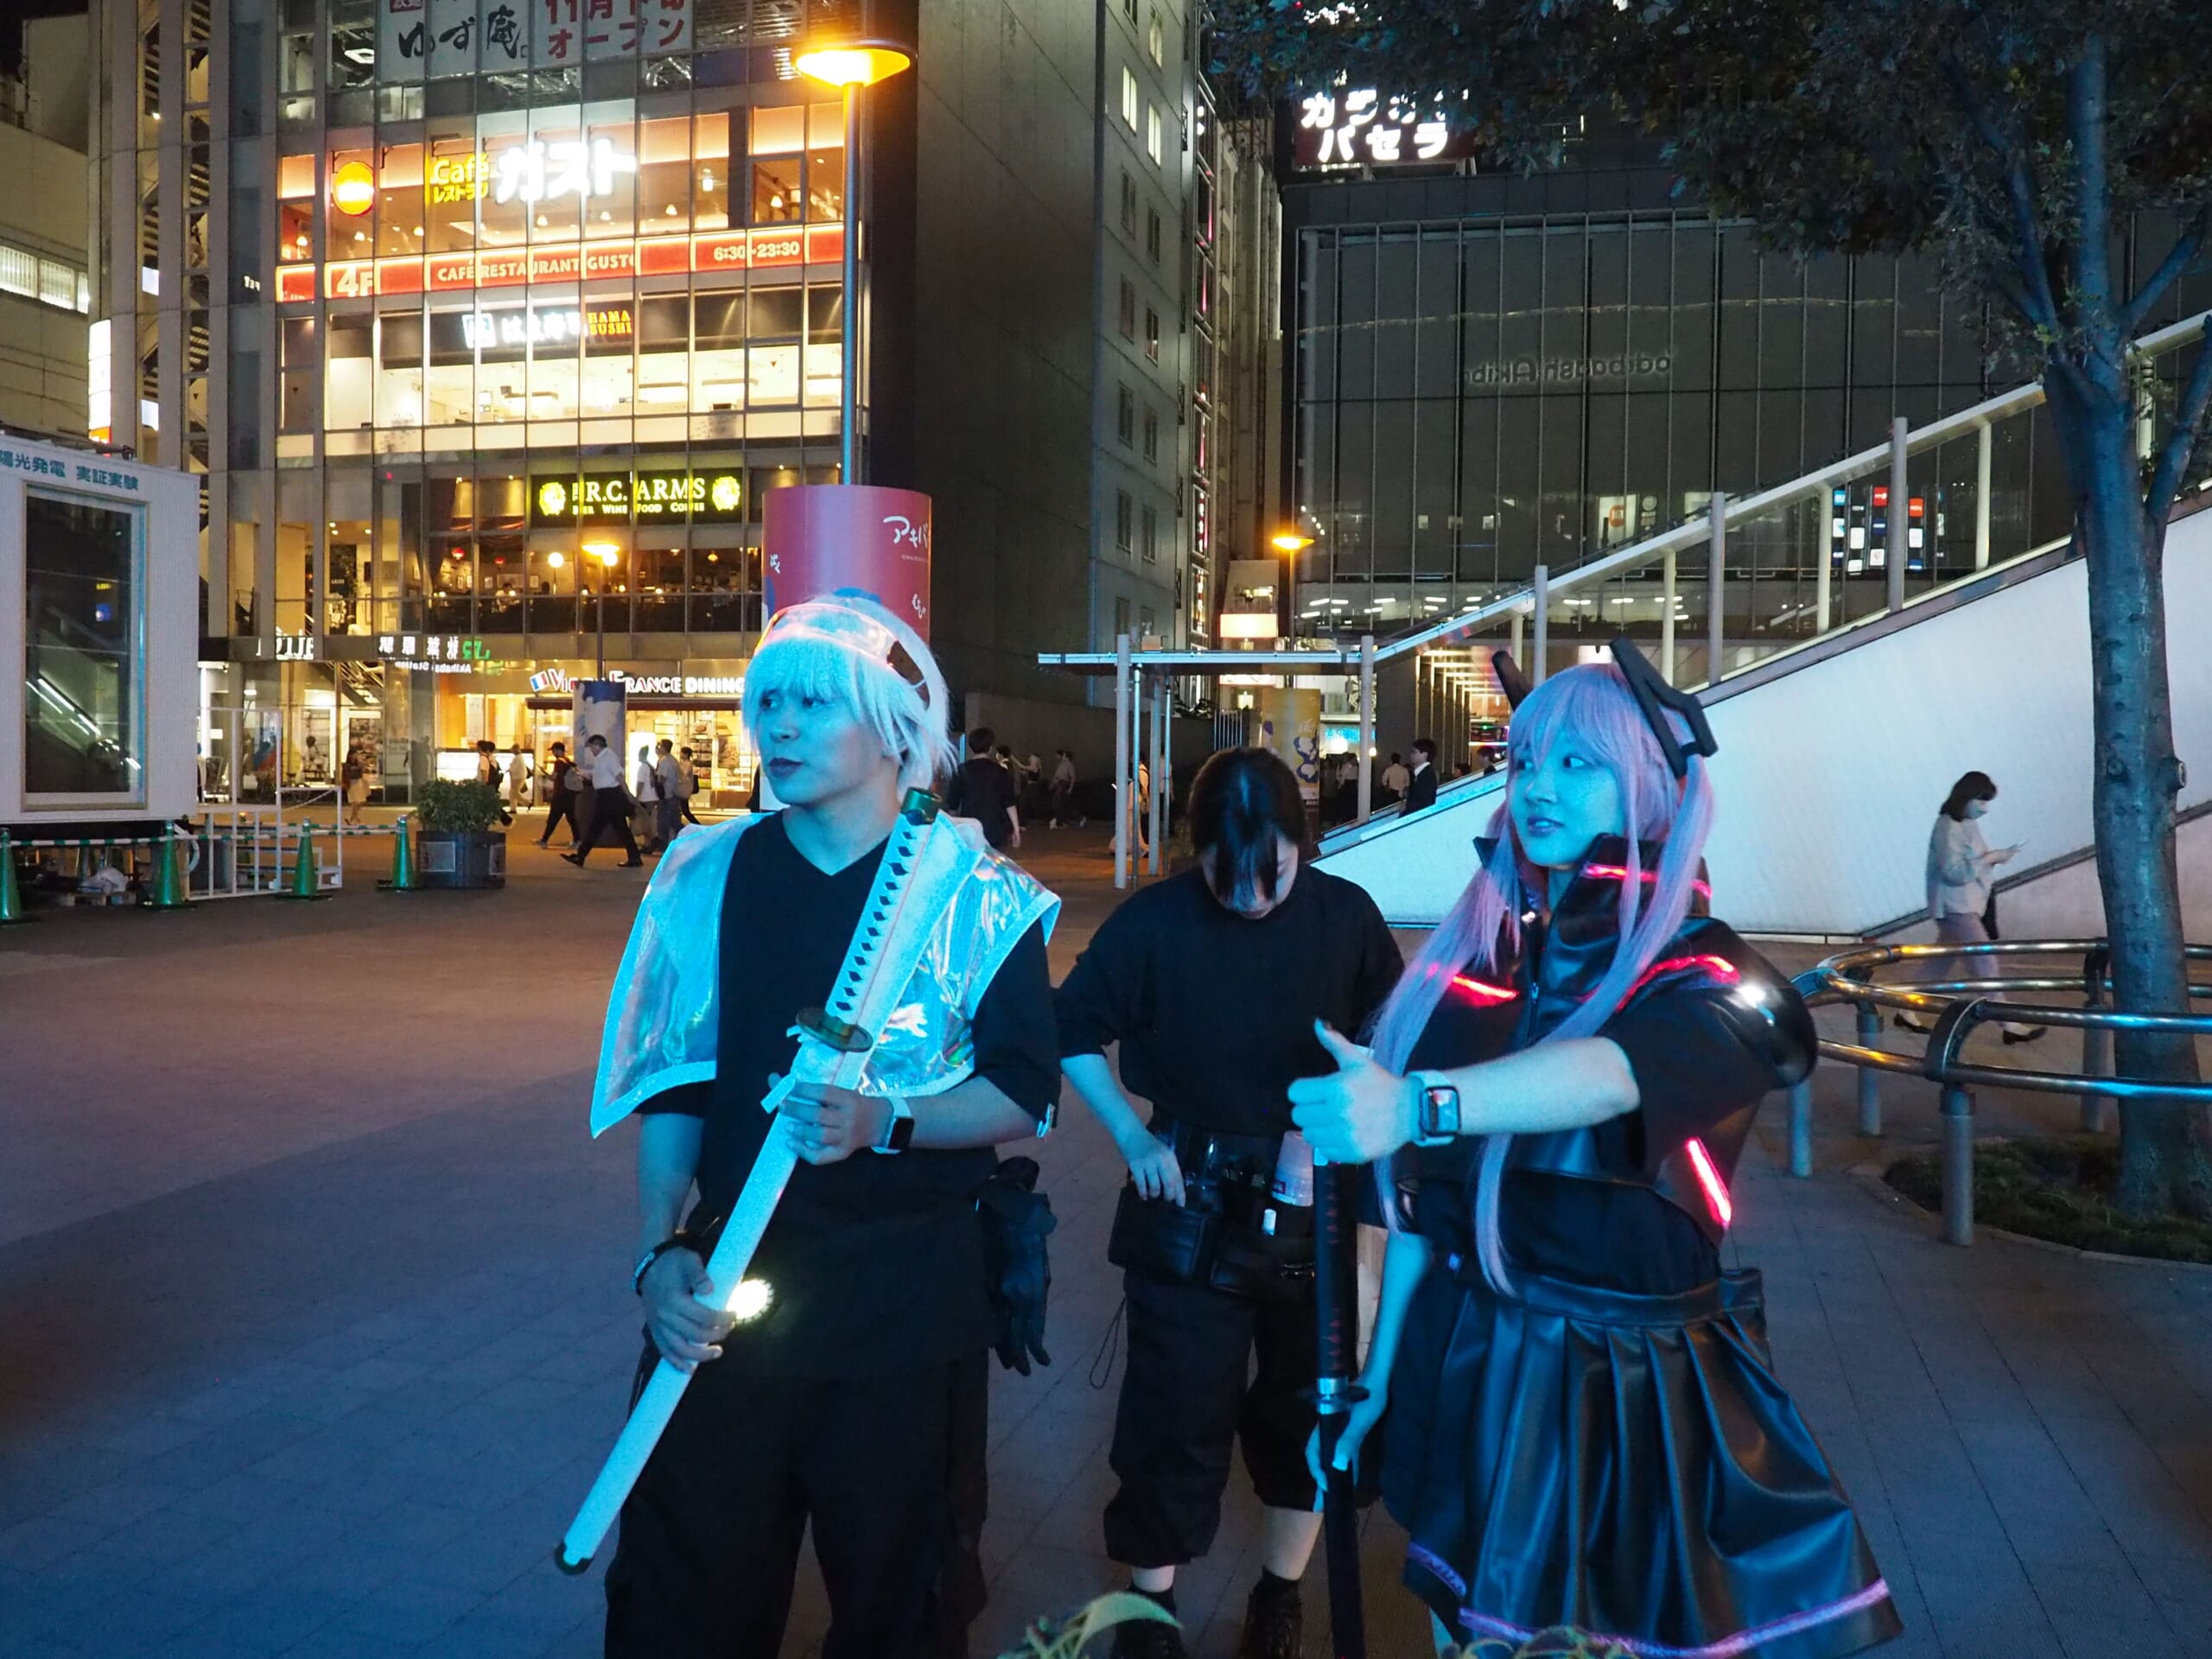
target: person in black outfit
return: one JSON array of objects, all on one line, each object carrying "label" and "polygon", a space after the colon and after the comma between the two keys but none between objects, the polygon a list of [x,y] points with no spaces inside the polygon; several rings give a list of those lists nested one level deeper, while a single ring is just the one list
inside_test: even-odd
[{"label": "person in black outfit", "polygon": [[1452,1644],[1516,1649],[1542,1630],[1569,1625],[1607,1652],[1831,1659],[1887,1640],[1901,1629],[1887,1585],[1823,1452],[1772,1370],[1758,1273],[1721,1260],[1736,1202],[1729,1190],[1763,1096],[1804,1078],[1815,1058],[1815,1030],[1792,984],[1704,908],[1703,842],[1713,802],[1703,762],[1716,746],[1702,712],[1618,639],[1612,665],[1579,664],[1524,695],[1511,719],[1505,804],[1473,880],[1415,958],[1376,1024],[1371,1051],[1326,1033],[1338,1070],[1292,1084],[1295,1120],[1330,1161],[1392,1160],[1394,1222],[1361,1400],[1347,1416],[1336,1460],[1346,1468],[1379,1422],[1382,1497],[1411,1536],[1404,1576]]},{"label": "person in black outfit", "polygon": [[1414,741],[1412,776],[1406,790],[1402,813],[1408,816],[1434,804],[1438,794],[1439,777],[1436,768],[1436,746],[1433,739],[1423,738]]},{"label": "person in black outfit", "polygon": [[[890,676],[868,710],[823,697],[806,657],[845,648],[818,615],[881,617],[843,601],[786,607],[750,666],[747,720],[783,811],[693,831],[673,843],[649,890],[610,1014],[594,1128],[639,1109],[642,1260],[636,1277],[649,1336],[639,1382],[662,1355],[695,1376],[623,1511],[619,1547],[607,1575],[607,1653],[615,1659],[767,1659],[779,1650],[803,1537],[810,1527],[831,1605],[824,1659],[937,1659],[965,1654],[965,1628],[983,1604],[977,1554],[993,1313],[977,1194],[995,1176],[994,1143],[1044,1132],[1058,1090],[1045,932],[1058,901],[978,848],[971,855],[992,896],[938,924],[969,929],[955,968],[918,970],[911,995],[929,1041],[877,1043],[863,1091],[804,1084],[781,1106],[801,1158],[747,1274],[772,1290],[766,1313],[741,1325],[698,1300],[713,1243],[776,1118],[760,1110],[764,1095],[794,1061],[796,1012],[827,1002],[869,894],[906,785],[928,779],[944,751],[942,681],[925,665],[935,707],[928,709],[887,660],[868,658],[860,677]],[[680,1027],[712,1014],[711,1080],[677,1038],[635,1038],[642,1020]],[[714,964],[711,1002],[688,966],[656,979],[642,952]],[[689,927],[718,930],[713,946],[668,938]],[[938,1057],[971,1046],[974,1067],[964,1075]],[[648,1049],[632,1083],[620,1057]],[[677,1221],[695,1182],[699,1198],[680,1231]]]},{"label": "person in black outfit", "polygon": [[548,845],[556,825],[566,820],[572,841],[581,840],[582,832],[576,818],[576,798],[581,791],[568,788],[568,778],[575,764],[567,756],[565,743],[557,740],[550,746],[550,777],[548,814],[537,845],[542,848]]},{"label": "person in black outfit", "polygon": [[[1236,1442],[1266,1514],[1262,1574],[1249,1604],[1240,1653],[1248,1659],[1287,1659],[1300,1651],[1300,1585],[1320,1522],[1306,1456],[1319,1351],[1308,1231],[1281,1282],[1238,1281],[1216,1261],[1198,1261],[1185,1279],[1134,1264],[1123,1230],[1174,1222],[1178,1210],[1221,1211],[1219,1227],[1248,1242],[1266,1224],[1261,1208],[1290,1125],[1287,1088],[1294,1079],[1332,1070],[1313,1021],[1357,1031],[1386,997],[1400,974],[1401,954],[1372,899],[1355,885],[1307,866],[1306,814],[1294,775],[1271,753],[1242,748],[1215,754],[1194,779],[1188,811],[1199,866],[1130,896],[1106,921],[1056,995],[1063,1071],[1112,1134],[1129,1170],[1114,1254],[1126,1264],[1129,1351],[1110,1457],[1121,1486],[1104,1510],[1107,1554],[1132,1570],[1134,1587],[1172,1609],[1176,1568],[1205,1554],[1214,1540]],[[1179,1656],[1184,1649],[1173,1627],[1147,1623],[1118,1626],[1116,1655]],[[1294,1217],[1276,1205],[1277,1239],[1291,1241]],[[1118,1040],[1119,1084],[1103,1052]],[[1131,1095],[1150,1102],[1149,1123],[1140,1118]]]},{"label": "person in black outfit", "polygon": [[1016,789],[1010,770],[993,757],[993,729],[978,727],[966,734],[970,758],[957,768],[945,792],[946,809],[977,821],[994,851],[1020,849],[1021,838]]}]

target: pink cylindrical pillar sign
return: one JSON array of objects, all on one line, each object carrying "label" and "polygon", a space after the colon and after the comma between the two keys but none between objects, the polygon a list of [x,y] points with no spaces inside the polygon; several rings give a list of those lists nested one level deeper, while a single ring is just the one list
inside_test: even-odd
[{"label": "pink cylindrical pillar sign", "polygon": [[874,600],[908,622],[925,639],[929,637],[931,498],[917,492],[877,486],[829,484],[785,486],[764,493],[763,582],[766,618],[785,606],[836,593],[855,593]]}]

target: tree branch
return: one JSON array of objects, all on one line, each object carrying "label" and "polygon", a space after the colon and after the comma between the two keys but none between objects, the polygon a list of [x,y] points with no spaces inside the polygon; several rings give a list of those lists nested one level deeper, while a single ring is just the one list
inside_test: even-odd
[{"label": "tree branch", "polygon": [[2106,48],[2102,36],[2092,31],[2082,42],[2080,56],[2067,77],[2067,122],[2072,146],[2077,211],[2080,226],[2075,266],[2082,293],[2096,315],[2119,321],[2118,302],[2112,283],[2109,176],[2106,140]]},{"label": "tree branch", "polygon": [[2202,340],[2177,410],[2175,427],[2167,441],[2146,493],[2145,506],[2146,519],[2155,528],[2164,524],[2183,477],[2194,455],[2199,433],[2212,398],[2212,340]]},{"label": "tree branch", "polygon": [[2212,232],[2212,202],[2209,202],[2186,226],[2169,253],[2121,311],[2126,331],[2131,337],[2140,331],[2151,311],[2202,251],[2208,232]]},{"label": "tree branch", "polygon": [[1955,52],[1947,51],[1941,55],[1943,72],[1970,123],[1999,159],[2012,218],[2016,255],[2028,304],[2024,313],[2028,321],[2057,334],[2060,320],[2034,213],[2031,186],[2021,150],[1997,128]]}]

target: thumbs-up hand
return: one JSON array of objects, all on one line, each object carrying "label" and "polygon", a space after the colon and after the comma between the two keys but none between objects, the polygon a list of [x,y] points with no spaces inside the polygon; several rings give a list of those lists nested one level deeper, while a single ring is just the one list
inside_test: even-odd
[{"label": "thumbs-up hand", "polygon": [[1323,1021],[1316,1021],[1316,1035],[1338,1066],[1334,1074],[1293,1081],[1288,1091],[1294,1122],[1312,1144],[1317,1157],[1332,1164],[1365,1163],[1387,1155],[1414,1140],[1417,1122],[1411,1085],[1376,1062],[1370,1050],[1349,1040]]}]

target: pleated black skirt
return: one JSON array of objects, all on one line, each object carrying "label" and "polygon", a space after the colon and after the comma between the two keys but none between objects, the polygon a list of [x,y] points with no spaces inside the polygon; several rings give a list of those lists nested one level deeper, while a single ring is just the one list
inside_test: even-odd
[{"label": "pleated black skirt", "polygon": [[1542,1630],[1571,1626],[1653,1659],[1832,1659],[1888,1640],[1902,1628],[1870,1548],[1822,1452],[1771,1370],[1758,1274],[1733,1272],[1682,1296],[1639,1296],[1520,1274],[1509,1300],[1440,1259],[1414,1300],[1393,1376],[1382,1468],[1385,1502],[1412,1537],[1405,1581],[1463,1641],[1523,1641]]}]

